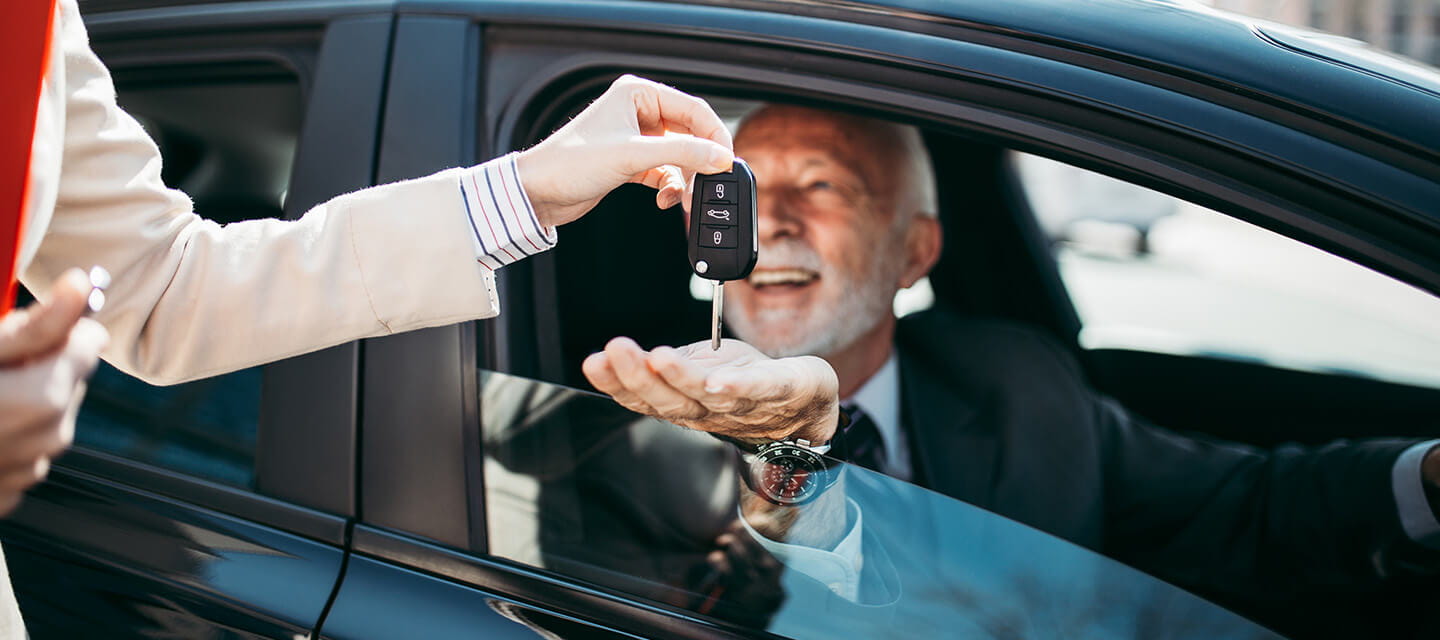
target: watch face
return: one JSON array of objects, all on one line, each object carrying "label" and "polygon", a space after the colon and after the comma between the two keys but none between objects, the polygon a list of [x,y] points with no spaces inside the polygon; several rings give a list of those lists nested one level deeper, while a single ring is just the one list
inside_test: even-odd
[{"label": "watch face", "polygon": [[785,506],[797,506],[813,500],[828,485],[825,481],[826,465],[819,455],[805,448],[786,443],[782,443],[758,452],[751,468],[754,490],[773,503]]}]

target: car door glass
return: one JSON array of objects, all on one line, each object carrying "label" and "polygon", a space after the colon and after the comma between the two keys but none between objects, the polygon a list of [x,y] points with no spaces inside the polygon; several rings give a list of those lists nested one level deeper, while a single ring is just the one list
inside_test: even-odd
[{"label": "car door glass", "polygon": [[[194,201],[197,213],[222,223],[281,216],[300,126],[302,102],[298,78],[277,64],[233,64],[162,69],[115,70],[119,104],[140,121],[160,149],[164,163],[162,171],[166,185],[185,191]],[[103,363],[92,378],[77,424],[77,445],[248,489],[253,483],[262,375],[259,367],[167,388],[150,385]]]},{"label": "car door glass", "polygon": [[1145,188],[1045,158],[1016,152],[1011,158],[1030,206],[1054,249],[1060,273],[1082,323],[1080,342],[1086,349],[1123,349],[1246,360],[1294,370],[1344,373],[1421,386],[1440,387],[1440,298],[1302,243],[1220,213]]},{"label": "car door glass", "polygon": [[[484,486],[489,554],[634,596],[793,638],[916,637],[1268,638],[1272,633],[1195,596],[1083,548],[976,507],[864,469],[841,467],[842,479],[812,503],[793,511],[763,503],[740,486],[734,449],[710,436],[633,414],[602,396],[506,374],[481,372],[481,397]],[[827,560],[807,560],[803,552],[777,560],[780,539],[804,546],[807,535],[841,539],[826,557],[847,558],[838,570]]]}]

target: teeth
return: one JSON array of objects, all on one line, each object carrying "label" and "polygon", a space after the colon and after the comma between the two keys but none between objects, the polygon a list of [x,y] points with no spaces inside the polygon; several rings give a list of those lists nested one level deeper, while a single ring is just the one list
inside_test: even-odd
[{"label": "teeth", "polygon": [[753,271],[748,280],[753,286],[762,286],[782,284],[806,284],[818,278],[818,274],[810,271],[795,269],[772,269],[774,270]]}]

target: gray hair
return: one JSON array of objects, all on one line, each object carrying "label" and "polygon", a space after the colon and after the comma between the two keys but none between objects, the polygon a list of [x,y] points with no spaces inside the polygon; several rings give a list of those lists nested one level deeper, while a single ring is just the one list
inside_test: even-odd
[{"label": "gray hair", "polygon": [[922,135],[917,127],[895,123],[884,123],[897,141],[904,156],[904,165],[907,171],[909,187],[901,197],[897,198],[897,206],[906,205],[899,213],[912,213],[931,218],[938,217],[938,202],[936,180],[933,164]]},{"label": "gray hair", "polygon": [[[879,119],[856,116],[834,112],[838,115],[845,115],[859,121],[880,139],[892,141],[901,155],[900,168],[904,170],[901,193],[896,194],[896,221],[898,225],[908,224],[911,214],[932,218],[938,217],[938,204],[936,180],[933,164],[922,134],[917,127]],[[770,103],[750,110],[741,117],[736,127],[737,134],[756,114],[763,112],[769,107],[787,107],[782,103]],[[808,107],[801,107],[817,111],[824,110]]]}]

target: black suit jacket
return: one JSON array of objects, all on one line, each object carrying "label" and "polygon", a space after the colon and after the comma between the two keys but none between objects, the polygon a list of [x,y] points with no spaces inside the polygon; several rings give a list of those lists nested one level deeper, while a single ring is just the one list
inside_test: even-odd
[{"label": "black suit jacket", "polygon": [[1109,555],[1171,582],[1206,593],[1259,598],[1280,593],[1374,588],[1384,578],[1387,555],[1413,547],[1401,528],[1390,480],[1397,456],[1415,441],[1394,439],[1339,442],[1312,448],[1292,446],[1266,450],[1171,432],[1148,424],[1089,387],[1072,355],[1042,333],[1013,323],[961,317],[933,310],[902,319],[898,331],[902,409],[920,479],[932,489]]}]

